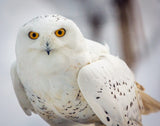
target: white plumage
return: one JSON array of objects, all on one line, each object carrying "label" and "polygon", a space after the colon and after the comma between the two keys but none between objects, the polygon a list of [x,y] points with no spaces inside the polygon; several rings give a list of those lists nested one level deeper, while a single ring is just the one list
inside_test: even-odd
[{"label": "white plumage", "polygon": [[16,95],[22,108],[27,115],[31,115],[31,111],[38,114],[52,126],[68,126],[80,123],[88,124],[93,123],[97,125],[118,126],[126,126],[128,125],[141,126],[141,116],[143,108],[142,100],[140,98],[140,90],[136,88],[134,76],[125,63],[117,57],[112,56],[109,51],[109,49],[102,45],[93,41],[85,39],[76,25],[70,20],[58,15],[49,15],[37,17],[22,26],[17,36],[16,53],[17,61],[12,65],[11,74]]},{"label": "white plumage", "polygon": [[78,83],[81,90],[86,100],[93,110],[97,115],[103,122],[105,124],[108,126],[113,126],[111,125],[118,126],[128,126],[126,125],[131,124],[135,125],[139,122],[141,122],[141,117],[139,108],[138,103],[136,97],[136,89],[135,80],[132,73],[131,72],[128,68],[125,63],[118,58],[110,55],[107,55],[106,57],[82,68],[79,73],[78,79]]}]

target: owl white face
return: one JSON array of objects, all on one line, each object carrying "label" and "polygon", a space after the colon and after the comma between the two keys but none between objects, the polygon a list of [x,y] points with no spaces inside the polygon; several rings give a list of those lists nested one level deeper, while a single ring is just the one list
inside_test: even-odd
[{"label": "owl white face", "polygon": [[48,56],[55,52],[65,48],[72,49],[77,49],[81,47],[80,44],[83,44],[83,37],[78,27],[72,21],[61,16],[55,15],[46,15],[48,16],[43,16],[37,17],[33,19],[24,25],[22,27],[19,32],[17,37],[16,50],[16,55],[20,55],[27,52],[27,53],[31,52],[34,53],[40,53],[38,52],[45,53],[47,57]]}]

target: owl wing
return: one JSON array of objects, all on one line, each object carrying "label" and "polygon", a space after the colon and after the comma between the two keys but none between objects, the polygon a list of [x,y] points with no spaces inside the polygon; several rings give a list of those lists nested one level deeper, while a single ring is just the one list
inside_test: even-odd
[{"label": "owl wing", "polygon": [[16,63],[14,63],[11,68],[11,76],[14,89],[18,100],[20,105],[25,113],[30,116],[31,115],[31,111],[35,112],[32,105],[31,105],[30,101],[29,101],[23,86],[18,76],[16,69]]},{"label": "owl wing", "polygon": [[79,73],[78,78],[78,84],[81,91],[85,99],[88,103],[92,109],[102,122],[108,126],[127,126],[131,125],[134,126],[141,125],[141,117],[137,99],[136,94],[136,89],[135,80],[133,75],[126,64],[120,59],[111,55],[107,55],[105,58],[90,64],[82,68]]}]

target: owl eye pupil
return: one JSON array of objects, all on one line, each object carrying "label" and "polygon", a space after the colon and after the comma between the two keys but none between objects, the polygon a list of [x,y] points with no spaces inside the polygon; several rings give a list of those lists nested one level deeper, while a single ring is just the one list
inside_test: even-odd
[{"label": "owl eye pupil", "polygon": [[34,33],[31,35],[34,37],[36,37],[36,34]]},{"label": "owl eye pupil", "polygon": [[58,31],[58,34],[61,35],[62,33],[62,31]]}]

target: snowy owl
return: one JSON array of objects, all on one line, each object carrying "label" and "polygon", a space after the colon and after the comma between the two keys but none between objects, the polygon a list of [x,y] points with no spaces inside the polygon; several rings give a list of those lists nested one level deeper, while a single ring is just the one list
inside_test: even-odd
[{"label": "snowy owl", "polygon": [[37,114],[52,126],[69,126],[83,124],[94,124],[97,126],[141,126],[141,114],[147,114],[158,111],[160,108],[160,103],[144,93],[144,88],[136,82],[133,74],[126,64],[120,58],[111,55],[108,48],[96,42],[86,39],[82,34],[79,29],[73,21],[59,15],[48,15],[35,18],[23,25],[18,32],[16,46],[16,61],[11,68],[11,75],[16,95],[21,106],[26,114],[29,115],[33,112]]}]

